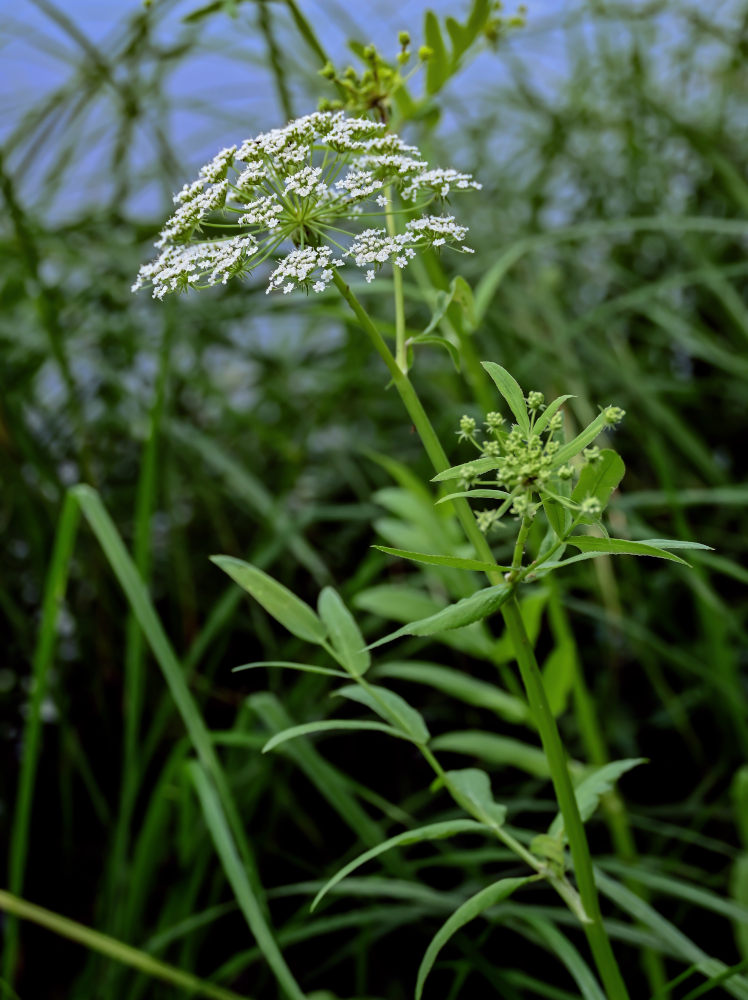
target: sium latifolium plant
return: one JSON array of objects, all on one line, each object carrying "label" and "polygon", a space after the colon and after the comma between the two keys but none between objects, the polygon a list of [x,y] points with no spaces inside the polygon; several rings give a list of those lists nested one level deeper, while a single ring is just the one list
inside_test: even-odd
[{"label": "sium latifolium plant", "polygon": [[[149,285],[156,296],[219,284],[266,269],[267,293],[324,293],[333,286],[352,310],[382,359],[435,470],[439,505],[448,505],[474,551],[471,556],[385,548],[391,555],[423,564],[485,574],[488,585],[426,617],[413,620],[368,647],[355,619],[334,588],[325,587],[315,610],[259,568],[231,556],[216,556],[213,561],[259,602],[288,632],[324,652],[330,662],[266,662],[247,665],[322,673],[341,683],[332,693],[369,711],[361,720],[327,718],[278,731],[264,748],[266,752],[297,738],[334,731],[379,732],[414,745],[434,772],[433,793],[451,795],[455,816],[392,836],[345,866],[318,892],[314,905],[356,868],[392,848],[469,833],[499,841],[524,871],[489,882],[459,906],[434,936],[416,973],[416,998],[446,941],[465,924],[530,883],[543,881],[553,888],[584,930],[606,996],[612,1000],[629,997],[602,915],[584,824],[620,775],[641,761],[637,757],[572,774],[518,600],[543,578],[576,562],[617,553],[684,561],[673,551],[697,545],[658,539],[639,541],[610,538],[602,518],[625,469],[617,452],[595,443],[623,419],[623,410],[608,404],[588,426],[567,438],[564,429],[564,395],[546,404],[540,391],[525,392],[510,373],[492,361],[483,364],[504,403],[479,423],[466,415],[459,423],[458,438],[475,453],[472,459],[452,465],[408,377],[409,345],[406,334],[402,273],[420,250],[444,247],[467,253],[466,230],[441,204],[449,194],[480,191],[480,184],[465,172],[429,165],[418,149],[387,130],[386,124],[336,111],[319,111],[219,152],[175,198],[178,207],[159,235],[157,259],[141,268],[134,289]],[[369,679],[374,649],[404,636],[437,636],[490,619],[500,613],[523,683],[526,715],[540,737],[559,810],[549,827],[528,838],[506,825],[506,808],[495,800],[489,773],[477,768],[445,770],[421,713],[396,692]],[[343,277],[349,265],[362,269],[366,284],[392,266],[396,345],[393,353],[378,324]],[[502,565],[494,558],[493,538],[512,556]]]}]

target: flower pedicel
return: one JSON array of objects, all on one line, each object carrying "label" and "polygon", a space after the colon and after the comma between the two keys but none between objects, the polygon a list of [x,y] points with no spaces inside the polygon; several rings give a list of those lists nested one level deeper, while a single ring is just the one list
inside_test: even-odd
[{"label": "flower pedicel", "polygon": [[233,277],[247,275],[266,260],[277,261],[265,290],[289,292],[297,288],[322,292],[333,279],[333,270],[351,258],[371,282],[386,262],[404,269],[420,247],[449,245],[462,252],[473,252],[463,243],[468,229],[456,223],[452,215],[422,215],[410,218],[401,234],[362,224],[377,217],[385,221],[391,205],[390,190],[396,188],[414,215],[453,190],[481,189],[471,176],[453,169],[431,168],[417,149],[386,130],[383,124],[334,112],[315,112],[241,144],[223,149],[200,170],[198,179],[174,196],[177,209],[165,225],[156,244],[160,256],[141,267],[132,291],[150,285],[156,299],[172,292],[224,283]]}]

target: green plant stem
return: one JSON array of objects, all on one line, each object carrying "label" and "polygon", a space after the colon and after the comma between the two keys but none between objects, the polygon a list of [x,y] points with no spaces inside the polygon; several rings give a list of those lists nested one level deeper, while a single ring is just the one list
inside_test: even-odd
[{"label": "green plant stem", "polygon": [[0,890],[0,909],[17,917],[29,920],[57,934],[124,964],[152,977],[157,978],[185,990],[194,995],[220,1000],[249,1000],[234,992],[210,983],[180,969],[159,960],[149,954],[42,907],[30,903],[4,890]]},{"label": "green plant stem", "polygon": [[513,579],[520,570],[524,553],[525,544],[532,520],[529,516],[523,516],[516,542],[513,555],[511,569],[511,578]]},{"label": "green plant stem", "polygon": [[[408,370],[407,353],[405,338],[405,317],[403,279],[402,269],[396,265],[393,265],[393,278],[395,313],[396,343],[395,361],[399,369],[406,375]],[[387,196],[387,207],[386,220],[388,233],[392,237],[396,236],[397,231],[395,217],[392,210],[392,192],[388,189]]]},{"label": "green plant stem", "polygon": [[538,729],[549,766],[573,861],[579,893],[590,922],[585,925],[585,931],[606,991],[611,999],[629,997],[602,921],[587,838],[576,801],[559,732],[548,702],[539,668],[527,634],[516,597],[512,596],[502,607],[505,624],[510,635],[532,713]]},{"label": "green plant stem", "polygon": [[[582,902],[590,922],[584,925],[589,944],[609,1000],[628,1000],[628,994],[603,924],[595,884],[589,847],[574,793],[559,732],[546,695],[540,670],[526,632],[516,597],[512,596],[502,607],[502,614],[513,643],[515,654],[532,713],[548,761],[555,793],[564,822]],[[401,371],[374,322],[336,270],[334,274],[334,281],[344,299],[351,308],[388,368],[395,386],[413,422],[436,472],[444,471],[450,465],[438,437],[407,375]],[[488,542],[476,523],[472,510],[464,498],[451,501],[460,523],[482,561],[495,562]],[[501,583],[502,577],[498,568],[496,573],[487,573],[490,583]]]},{"label": "green plant stem", "polygon": [[[341,294],[354,313],[390,372],[393,383],[415,427],[435,471],[441,472],[447,469],[450,464],[439,439],[407,375],[400,369],[379,330],[350,288],[335,269],[334,281]],[[482,560],[494,563],[493,555],[485,537],[478,527],[473,513],[467,501],[463,499],[450,502],[468,538],[472,543]],[[502,582],[503,578],[497,567],[496,572],[487,574],[491,583],[497,584]]]}]

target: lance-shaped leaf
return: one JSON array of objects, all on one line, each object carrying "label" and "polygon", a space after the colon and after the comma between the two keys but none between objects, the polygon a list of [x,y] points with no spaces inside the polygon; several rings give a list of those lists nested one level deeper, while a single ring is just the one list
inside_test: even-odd
[{"label": "lance-shaped leaf", "polygon": [[311,664],[298,663],[290,661],[283,661],[276,660],[272,661],[256,661],[244,664],[233,668],[232,672],[238,672],[261,668],[268,668],[291,669],[302,672],[307,672],[346,678],[348,676],[344,671]]},{"label": "lance-shaped leaf", "polygon": [[425,744],[430,740],[430,734],[420,713],[406,702],[402,697],[389,689],[374,685],[363,687],[359,685],[347,685],[331,693],[335,696],[344,697],[364,705],[398,729],[410,739],[419,744]]},{"label": "lance-shaped leaf", "polygon": [[530,433],[530,425],[523,391],[512,375],[501,366],[492,362],[481,362],[482,366],[491,377],[510,408],[521,430],[527,437]]},{"label": "lance-shaped leaf", "polygon": [[370,665],[371,659],[362,635],[354,618],[336,591],[331,587],[325,587],[320,594],[318,602],[319,615],[327,629],[332,645],[346,669],[355,676],[362,676]]},{"label": "lance-shaped leaf", "polygon": [[344,866],[320,889],[311,905],[313,911],[322,899],[332,888],[362,865],[391,849],[423,842],[442,839],[462,833],[477,833],[485,835],[490,832],[483,824],[470,820],[452,820],[431,824],[414,830],[410,830],[390,838],[359,856]]},{"label": "lance-shaped leaf", "polygon": [[594,441],[603,430],[609,425],[606,420],[605,413],[601,412],[594,420],[571,441],[564,445],[555,453],[552,467],[556,468],[567,463],[571,459]]},{"label": "lance-shaped leaf", "polygon": [[391,736],[412,741],[410,737],[400,730],[380,722],[356,720],[322,720],[324,721],[311,722],[290,727],[275,734],[262,748],[262,753],[267,753],[283,743],[299,737],[337,731],[359,731],[363,730],[381,732]]},{"label": "lance-shaped leaf", "polygon": [[482,572],[495,572],[499,570],[507,571],[510,567],[468,558],[463,558],[454,556],[424,553],[378,545],[374,545],[373,548],[399,558],[410,560],[422,564],[448,567],[452,568]]},{"label": "lance-shaped leaf", "polygon": [[449,606],[426,618],[410,623],[372,644],[369,648],[371,649],[406,635],[427,636],[454,629],[460,628],[485,618],[496,611],[511,596],[512,590],[509,584],[501,584],[485,588]]},{"label": "lance-shaped leaf", "polygon": [[514,495],[503,490],[495,489],[472,489],[472,490],[453,493],[440,498],[436,501],[436,505],[451,501],[458,498],[485,499],[498,499],[505,500]]},{"label": "lance-shaped leaf", "polygon": [[669,548],[700,549],[710,548],[700,543],[672,541],[657,539],[638,541],[582,535],[568,537],[567,542],[584,553],[618,554],[655,557],[677,562],[689,566],[686,561],[668,551]]},{"label": "lance-shaped leaf", "polygon": [[242,560],[232,557],[220,555],[210,557],[212,561],[260,603],[264,609],[291,633],[304,640],[318,644],[325,640],[327,633],[326,628],[311,608],[288,589],[258,568]]},{"label": "lance-shaped leaf", "polygon": [[434,964],[439,953],[448,940],[462,927],[485,911],[508,897],[517,889],[529,882],[532,876],[517,878],[505,878],[483,889],[464,903],[453,913],[436,934],[429,945],[418,971],[415,994],[416,1000],[421,998],[425,981]]},{"label": "lance-shaped leaf", "polygon": [[545,409],[535,422],[533,429],[533,435],[539,435],[544,431],[551,419],[564,403],[571,398],[575,398],[573,395],[568,394],[555,398]]},{"label": "lance-shaped leaf", "polygon": [[480,821],[495,829],[503,825],[506,817],[506,807],[495,802],[493,797],[489,775],[484,771],[477,768],[469,768],[446,772],[446,778],[456,799],[466,811]]},{"label": "lance-shaped leaf", "polygon": [[[594,813],[602,796],[613,788],[615,782],[625,773],[640,764],[647,762],[646,758],[632,758],[612,762],[602,766],[586,777],[575,787],[575,796],[582,821],[586,822]],[[563,818],[559,812],[549,827],[548,834],[552,837],[565,837]]]},{"label": "lance-shaped leaf", "polygon": [[473,677],[460,670],[420,661],[391,661],[377,666],[376,671],[378,677],[393,677],[426,685],[464,702],[491,711],[512,723],[527,723],[530,719],[529,708],[525,702],[501,689],[495,685]]},{"label": "lance-shaped leaf", "polygon": [[483,458],[478,458],[472,461],[455,466],[442,471],[432,478],[433,482],[447,481],[473,475],[481,475],[486,472],[497,469],[502,463],[502,458],[487,457]]}]

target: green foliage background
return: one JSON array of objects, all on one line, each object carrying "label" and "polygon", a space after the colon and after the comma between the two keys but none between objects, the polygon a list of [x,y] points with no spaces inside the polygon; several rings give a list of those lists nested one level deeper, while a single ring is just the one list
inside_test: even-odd
[{"label": "green foliage background", "polygon": [[[387,868],[355,879],[311,918],[307,903],[326,873],[419,814],[428,778],[409,750],[366,736],[260,756],[268,731],[332,711],[322,677],[229,672],[250,659],[297,659],[301,649],[223,579],[207,557],[216,550],[249,558],[313,603],[321,586],[332,582],[359,610],[372,641],[386,627],[380,585],[418,586],[437,601],[455,593],[449,571],[411,569],[370,548],[372,541],[399,546],[430,513],[412,480],[429,480],[429,468],[369,346],[335,297],[274,300],[253,283],[158,304],[128,292],[170,198],[202,160],[175,130],[175,74],[211,49],[217,59],[251,58],[259,88],[275,95],[275,119],[206,91],[205,102],[231,125],[231,141],[312,109],[330,87],[316,75],[323,61],[286,2],[220,4],[135,7],[104,42],[91,43],[73,10],[36,0],[51,28],[28,43],[68,55],[60,84],[15,113],[2,152],[0,239],[0,508],[5,661],[0,671],[3,754],[11,762],[21,759],[44,584],[67,486],[82,481],[96,487],[138,565],[227,773],[287,957],[305,990],[333,989],[338,996],[409,997],[417,962],[437,925],[465,894],[445,865],[454,853],[395,856]],[[745,681],[746,579],[745,385],[748,372],[746,39],[748,7],[738,1],[713,13],[685,2],[562,4],[480,55],[483,85],[466,96],[459,75],[416,108],[405,133],[435,158],[474,170],[485,191],[459,205],[476,255],[441,261],[471,282],[484,317],[469,341],[471,356],[497,361],[547,398],[569,391],[573,420],[582,425],[608,402],[628,411],[614,442],[628,469],[610,518],[618,535],[694,538],[714,548],[692,556],[693,570],[635,559],[585,564],[548,594],[537,615],[539,649],[548,657],[573,629],[597,720],[613,757],[649,757],[624,783],[650,903],[728,966],[748,956],[744,912],[725,898],[748,905],[745,757],[748,746]],[[276,988],[228,888],[185,764],[192,754],[182,721],[102,550],[88,528],[80,529],[67,564],[68,580],[45,699],[23,896],[245,996],[274,997]],[[437,986],[446,998],[496,985],[504,997],[579,995],[553,935],[563,923],[548,898],[533,907],[502,903],[501,927],[456,939]],[[20,997],[170,997],[176,989],[27,924],[21,930]],[[526,747],[490,759],[494,791],[519,826],[552,811],[545,771],[526,732],[479,701],[465,704],[406,680],[402,686],[437,731],[490,729]],[[418,345],[412,376],[456,463],[463,460],[453,432],[460,415],[496,408],[496,391],[469,366],[459,375],[439,347]],[[428,263],[408,287],[408,325],[415,334],[429,323]],[[20,769],[12,764],[0,776],[2,842],[8,843]],[[553,75],[532,52],[545,31],[566,48],[567,72]],[[594,849],[617,877],[626,863],[599,820],[590,826]],[[452,665],[479,680],[494,681],[496,671],[459,646],[446,651]],[[470,886],[499,858],[464,848],[463,875]],[[572,754],[587,758],[574,711],[559,720]],[[383,279],[370,292],[373,312],[389,318],[390,289]],[[419,43],[423,10],[412,7],[403,25]],[[529,981],[538,946],[554,957]],[[428,661],[435,651],[414,638],[411,657]],[[90,167],[98,180],[84,197],[77,190]],[[671,976],[682,968],[671,949],[664,965]],[[367,42],[365,15],[350,36]],[[641,943],[629,929],[620,948]]]}]

